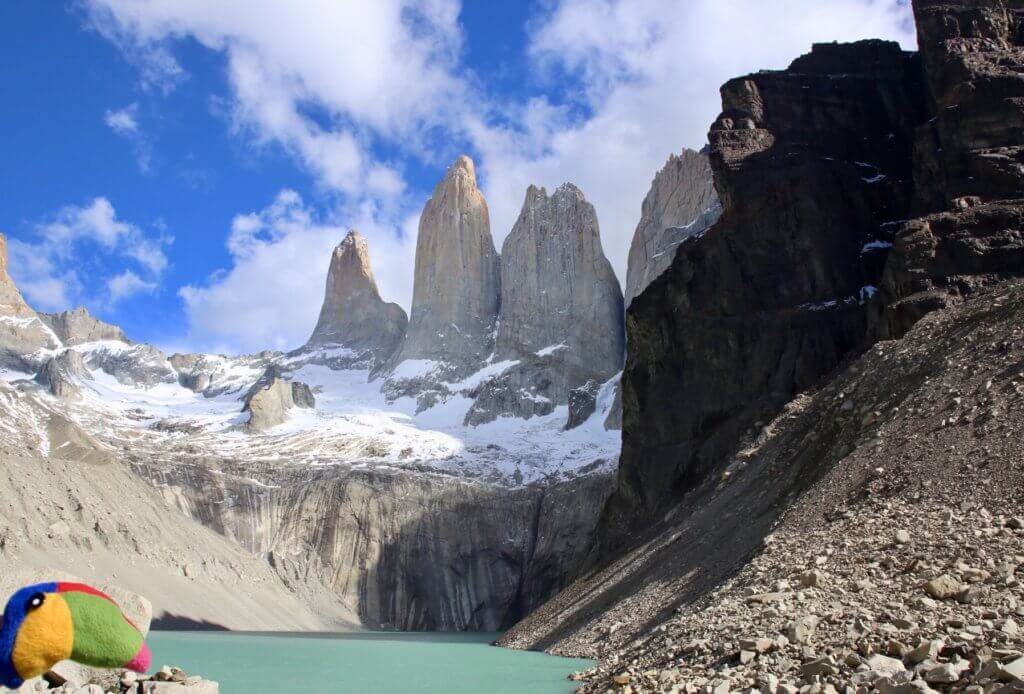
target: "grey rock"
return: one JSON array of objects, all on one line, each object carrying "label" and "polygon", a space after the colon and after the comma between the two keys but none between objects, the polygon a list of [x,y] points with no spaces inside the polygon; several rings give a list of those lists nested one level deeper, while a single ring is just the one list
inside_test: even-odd
[{"label": "grey rock", "polygon": [[275,365],[268,368],[264,374],[250,389],[244,399],[243,411],[251,414],[245,426],[249,432],[261,432],[287,421],[287,411],[295,407],[311,408],[315,406],[315,400],[312,392],[308,385],[300,382],[291,382],[285,381],[279,368]]},{"label": "grey rock", "polygon": [[123,342],[129,342],[128,338],[120,327],[102,321],[92,316],[83,306],[74,310],[57,313],[40,313],[40,319],[49,326],[65,345],[69,347],[95,341],[108,340]]},{"label": "grey rock", "polygon": [[468,156],[460,156],[437,185],[421,216],[417,241],[412,309],[408,329],[400,350],[390,363],[397,365],[406,360],[431,360],[443,363],[447,376],[467,375],[478,368],[492,351],[500,297],[500,275],[499,260],[491,235],[488,209],[482,193],[478,190],[474,164]]},{"label": "grey rock", "polygon": [[585,385],[570,391],[568,399],[569,413],[565,429],[570,430],[579,426],[593,415],[596,409],[597,397],[600,387],[595,381],[590,381]]},{"label": "grey rock", "polygon": [[634,235],[629,252],[625,298],[626,306],[671,264],[677,246],[687,238],[701,233],[713,225],[721,214],[721,205],[715,190],[709,158],[705,152],[683,149],[680,155],[671,155],[665,165],[656,175],[649,191],[642,204],[641,218]]},{"label": "grey rock", "polygon": [[69,349],[45,362],[35,377],[36,382],[46,387],[51,394],[63,400],[72,400],[80,396],[79,383],[85,380],[91,380],[92,376],[79,352]]},{"label": "grey rock", "polygon": [[504,414],[523,416],[539,398],[555,406],[567,403],[570,391],[591,382],[604,383],[621,369],[624,356],[624,332],[621,288],[603,252],[595,210],[576,186],[566,183],[549,196],[545,188],[529,187],[520,216],[503,245],[501,260],[501,312],[495,348],[495,360],[518,362],[503,374],[503,395],[495,397],[493,383],[483,399],[478,398],[468,423],[477,424]]},{"label": "grey rock", "polygon": [[367,241],[358,231],[352,229],[333,252],[327,279],[324,300],[317,325],[307,346],[340,345],[359,352],[368,351],[377,359],[384,360],[390,357],[399,345],[406,331],[408,320],[404,310],[396,304],[385,302],[381,297],[372,272]]}]

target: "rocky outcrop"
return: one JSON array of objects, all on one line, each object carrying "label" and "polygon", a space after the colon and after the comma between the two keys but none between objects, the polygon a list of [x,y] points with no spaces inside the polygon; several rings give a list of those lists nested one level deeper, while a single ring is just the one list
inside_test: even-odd
[{"label": "rocky outcrop", "polygon": [[492,241],[487,204],[477,186],[474,164],[469,157],[460,156],[437,185],[420,218],[416,252],[413,301],[408,329],[400,350],[391,362],[396,366],[407,360],[426,360],[440,363],[442,376],[461,377],[479,368],[492,352],[500,295],[500,275],[499,260]]},{"label": "rocky outcrop", "polygon": [[994,1],[970,3],[916,1],[914,8],[928,88],[935,117],[919,128],[915,153],[915,186],[919,210],[934,213],[905,223],[898,228],[883,281],[871,336],[879,340],[900,337],[924,314],[959,301],[985,287],[1024,272],[1024,170],[1024,6]]},{"label": "rocky outcrop", "polygon": [[895,220],[906,219],[912,205],[912,152],[916,127],[927,119],[919,58],[886,41],[867,41],[846,45],[817,45],[785,71],[763,72],[730,81],[722,88],[723,112],[711,129],[711,160],[724,211],[720,221],[701,237],[683,242],[670,268],[635,299],[627,315],[629,350],[623,381],[623,448],[618,487],[605,511],[603,530],[605,551],[623,543],[627,535],[659,517],[669,503],[711,471],[742,434],[763,423],[797,393],[815,383],[863,343],[867,321],[866,303],[879,283]]},{"label": "rocky outcrop", "polygon": [[397,304],[384,302],[377,287],[370,264],[369,247],[364,237],[353,229],[333,251],[327,278],[324,301],[316,327],[306,347],[340,346],[353,350],[358,358],[368,355],[371,362],[387,360],[394,352],[404,336],[408,321],[405,311]]},{"label": "rocky outcrop", "polygon": [[9,274],[8,267],[7,241],[4,235],[0,233],[0,369],[8,368],[20,371],[29,372],[34,370],[34,362],[28,356],[42,349],[53,349],[59,346],[59,340],[27,304]]},{"label": "rocky outcrop", "polygon": [[120,327],[103,322],[90,315],[86,308],[81,307],[70,311],[66,311],[59,313],[39,313],[40,318],[49,326],[60,339],[64,345],[69,347],[91,342],[107,340],[129,343],[128,338]]},{"label": "rocky outcrop", "polygon": [[624,344],[621,288],[602,250],[596,211],[576,186],[566,183],[549,196],[545,188],[529,187],[522,210],[501,251],[501,310],[494,357],[495,362],[511,362],[499,378],[485,383],[465,421],[474,425],[505,414],[524,417],[550,412],[553,407],[567,403],[570,391],[589,382],[604,383],[622,368]]},{"label": "rocky outcrop", "polygon": [[656,174],[649,191],[642,204],[641,217],[629,249],[625,298],[626,306],[671,264],[677,247],[688,238],[701,234],[716,222],[721,213],[721,206],[715,189],[708,153],[684,149],[679,155],[672,154],[664,167]]},{"label": "rocky outcrop", "polygon": [[390,471],[351,470],[343,466],[253,465],[248,462],[171,463],[139,457],[133,468],[144,477],[160,483],[185,513],[241,544],[252,553],[267,557],[272,566],[301,595],[324,584],[369,627],[404,630],[489,631],[507,628],[556,593],[585,560],[598,513],[612,480],[606,475],[597,474],[551,486],[510,489],[433,474]]},{"label": "rocky outcrop", "polygon": [[296,407],[310,409],[315,408],[315,398],[309,386],[305,383],[284,380],[280,368],[276,366],[270,366],[264,374],[250,389],[244,399],[243,412],[249,413],[249,418],[245,425],[247,430],[254,433],[261,432],[285,422],[287,418],[288,411]]},{"label": "rocky outcrop", "polygon": [[85,363],[80,353],[72,349],[66,349],[56,356],[51,358],[45,362],[35,377],[36,382],[46,387],[51,394],[63,400],[77,399],[81,395],[79,386],[82,381],[91,380],[92,376]]}]

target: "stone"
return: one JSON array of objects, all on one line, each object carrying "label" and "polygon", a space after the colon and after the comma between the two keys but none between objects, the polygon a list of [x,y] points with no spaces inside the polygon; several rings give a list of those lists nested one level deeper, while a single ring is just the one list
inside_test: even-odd
[{"label": "stone", "polygon": [[898,659],[879,654],[875,654],[868,657],[865,662],[866,666],[872,671],[887,677],[899,673],[906,671],[904,664]]},{"label": "stone", "polygon": [[816,616],[805,616],[795,620],[787,627],[786,634],[787,638],[793,643],[801,644],[807,642],[818,626],[819,620]]},{"label": "stone", "polygon": [[775,645],[774,640],[767,638],[758,638],[756,639],[744,639],[740,641],[740,648],[746,650],[761,654],[766,653],[773,649]]},{"label": "stone", "polygon": [[599,384],[594,381],[590,381],[585,385],[570,391],[568,398],[568,417],[564,430],[571,430],[581,425],[595,413],[597,401],[597,395],[600,389]]},{"label": "stone", "polygon": [[806,588],[823,586],[824,578],[824,574],[821,572],[816,570],[812,570],[800,574],[799,581],[800,586]]},{"label": "stone", "polygon": [[924,589],[930,597],[940,600],[944,600],[952,598],[958,595],[964,590],[964,586],[954,578],[948,574],[944,574],[930,580],[925,584]]},{"label": "stone", "polygon": [[911,537],[909,532],[905,530],[901,529],[896,532],[895,537],[895,543],[899,545],[903,545],[907,544],[911,541]]},{"label": "stone", "polygon": [[839,671],[836,666],[835,661],[829,656],[823,656],[801,665],[800,670],[801,674],[805,679],[809,679],[813,677],[821,677],[837,675]]},{"label": "stone", "polygon": [[613,676],[612,678],[612,682],[617,685],[621,686],[628,685],[631,680],[629,673],[621,673]]},{"label": "stone", "polygon": [[469,157],[462,155],[452,164],[434,190],[421,215],[417,240],[412,307],[407,331],[401,346],[390,362],[396,366],[407,360],[431,360],[444,365],[445,376],[456,377],[467,375],[479,368],[492,352],[501,292],[501,274],[499,260],[491,235],[487,203],[478,188],[474,163]]},{"label": "stone", "polygon": [[1007,681],[1019,681],[1024,682],[1024,657],[1020,657],[1008,663],[1003,664],[1000,669],[1000,679]]},{"label": "stone", "polygon": [[961,669],[950,663],[945,663],[936,665],[923,671],[923,679],[930,684],[951,684],[959,681],[961,674]]},{"label": "stone", "polygon": [[656,175],[642,204],[641,218],[635,231],[629,251],[625,297],[626,306],[671,264],[677,246],[689,237],[701,234],[716,222],[721,213],[721,206],[714,185],[708,153],[684,149],[679,155],[671,155],[665,165]]},{"label": "stone", "polygon": [[243,412],[248,412],[250,416],[245,425],[246,430],[252,433],[262,432],[286,421],[288,411],[295,407],[311,408],[315,406],[315,399],[312,391],[306,383],[285,381],[278,366],[270,366],[263,375],[249,390],[244,399]]},{"label": "stone", "polygon": [[913,664],[917,664],[937,657],[944,644],[942,640],[936,640],[922,639],[919,643],[907,656],[907,660]]},{"label": "stone", "polygon": [[333,251],[328,272],[323,303],[317,324],[306,347],[337,345],[359,352],[368,351],[377,359],[383,361],[389,359],[401,343],[407,329],[408,321],[405,311],[397,304],[385,302],[381,297],[371,268],[368,242],[357,230],[351,230]]}]

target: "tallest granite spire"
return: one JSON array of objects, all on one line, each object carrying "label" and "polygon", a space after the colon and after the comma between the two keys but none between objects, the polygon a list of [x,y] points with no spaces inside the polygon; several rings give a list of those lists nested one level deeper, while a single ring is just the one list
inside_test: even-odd
[{"label": "tallest granite spire", "polygon": [[500,287],[499,258],[492,241],[487,204],[477,186],[474,163],[464,154],[456,160],[436,187],[421,216],[416,251],[413,301],[409,327],[404,343],[394,363],[415,359],[433,360],[447,365],[453,374],[477,367],[491,353],[499,305]]}]

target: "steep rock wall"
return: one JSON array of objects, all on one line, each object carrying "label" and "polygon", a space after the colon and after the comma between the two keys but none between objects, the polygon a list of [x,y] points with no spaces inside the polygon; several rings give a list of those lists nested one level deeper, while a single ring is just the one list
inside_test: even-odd
[{"label": "steep rock wall", "polygon": [[724,209],[721,220],[702,237],[686,240],[678,249],[672,266],[635,300],[627,314],[628,355],[623,380],[623,450],[617,487],[601,519],[603,548],[607,552],[625,542],[629,534],[662,515],[671,502],[706,474],[741,434],[764,422],[796,393],[818,381],[864,340],[867,302],[879,282],[894,221],[907,218],[912,201],[911,156],[915,128],[925,120],[920,60],[891,42],[867,41],[848,45],[819,45],[784,71],[759,73],[730,81],[722,88],[723,112],[711,129],[711,160]]}]

